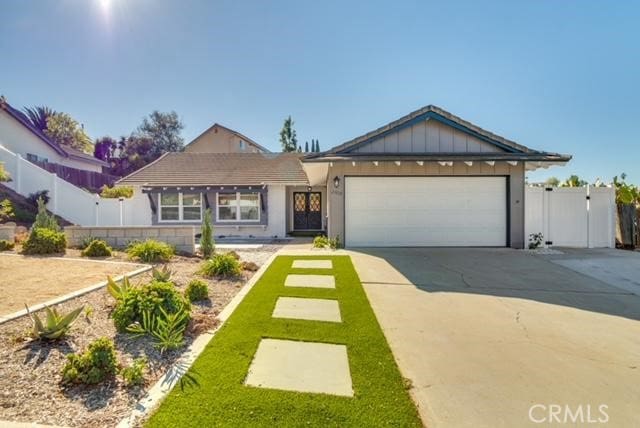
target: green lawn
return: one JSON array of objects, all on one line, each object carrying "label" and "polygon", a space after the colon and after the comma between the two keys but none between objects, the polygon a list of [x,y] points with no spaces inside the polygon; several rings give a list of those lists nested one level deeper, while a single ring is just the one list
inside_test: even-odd
[{"label": "green lawn", "polygon": [[[229,426],[423,426],[411,399],[349,257],[345,256],[325,256],[303,257],[279,256],[271,265],[196,361],[192,370],[198,374],[199,386],[174,389],[147,423],[149,427]],[[262,337],[346,344],[355,396],[351,398],[319,394],[292,392],[244,386],[244,382],[250,364]],[[337,323],[297,320],[275,319],[271,317],[278,296],[330,298],[339,300],[343,322]],[[319,289],[284,287],[285,278],[289,273],[308,274],[333,274],[336,279],[336,289]],[[291,269],[293,259],[332,259],[334,269]]]}]

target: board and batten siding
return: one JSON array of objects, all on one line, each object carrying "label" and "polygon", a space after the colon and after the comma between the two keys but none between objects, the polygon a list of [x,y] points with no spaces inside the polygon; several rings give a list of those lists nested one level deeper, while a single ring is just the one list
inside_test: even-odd
[{"label": "board and batten siding", "polygon": [[[327,181],[328,197],[328,233],[332,238],[339,234],[344,243],[345,232],[344,227],[345,221],[344,217],[345,207],[344,199],[345,195],[345,176],[506,176],[508,185],[508,220],[509,246],[515,248],[523,248],[525,243],[524,228],[524,164],[520,161],[515,167],[504,162],[496,162],[494,166],[489,165],[484,162],[474,162],[471,167],[461,162],[454,162],[452,166],[442,166],[435,162],[425,162],[422,166],[413,161],[405,161],[399,166],[392,162],[386,162],[380,161],[377,167],[371,162],[356,162],[355,166],[350,162],[334,162],[332,167],[328,169]],[[336,189],[333,183],[335,177],[340,178],[340,187]]]},{"label": "board and batten siding", "polygon": [[502,152],[500,148],[446,125],[434,120],[425,120],[388,134],[356,148],[353,152],[362,153],[471,153]]}]

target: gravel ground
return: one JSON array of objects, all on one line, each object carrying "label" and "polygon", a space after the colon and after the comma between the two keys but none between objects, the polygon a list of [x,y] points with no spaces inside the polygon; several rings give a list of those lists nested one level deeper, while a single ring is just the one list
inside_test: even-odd
[{"label": "gravel ground", "polygon": [[[114,304],[112,297],[104,290],[98,290],[56,306],[59,310],[66,312],[81,305],[91,309],[79,317],[65,340],[52,343],[33,341],[26,336],[31,324],[29,318],[23,317],[0,326],[0,420],[6,420],[76,427],[103,427],[114,426],[131,411],[135,404],[153,384],[181,354],[181,350],[160,354],[147,338],[136,339],[117,333],[110,317]],[[116,344],[119,362],[128,365],[135,357],[146,356],[149,362],[144,386],[126,388],[119,377],[101,385],[89,387],[82,386],[62,387],[60,373],[69,353],[83,351],[91,341],[105,336],[113,339]],[[193,320],[187,333],[186,342],[187,346],[199,334],[217,324],[216,316],[254,273],[245,271],[242,278],[231,280],[212,280],[204,278],[209,284],[209,301],[202,305],[194,304],[192,311]],[[195,277],[201,259],[176,256],[169,265],[178,288],[184,290],[188,281]],[[243,261],[251,261],[261,266],[280,246],[266,245],[258,249],[237,251]],[[148,279],[146,274],[133,279],[134,283]],[[76,257],[75,250],[69,250],[67,256]],[[121,254],[110,259],[116,260],[124,258]]]}]

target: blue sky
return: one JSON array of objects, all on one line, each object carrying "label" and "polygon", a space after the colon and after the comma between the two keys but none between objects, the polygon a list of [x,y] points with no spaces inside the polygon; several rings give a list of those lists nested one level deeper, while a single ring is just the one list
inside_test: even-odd
[{"label": "blue sky", "polygon": [[215,122],[234,128],[273,150],[279,149],[278,134],[285,116],[293,115],[300,142],[317,137],[323,150],[369,131],[425,105],[433,103],[478,125],[532,148],[572,154],[575,159],[566,167],[528,174],[532,181],[575,173],[589,180],[608,179],[624,171],[632,182],[640,183],[640,140],[635,129],[640,120],[640,2],[577,1],[433,2],[256,1],[80,0],[4,0],[0,7],[3,24],[0,28],[0,91],[13,106],[45,104],[76,116],[92,137],[128,135],[152,109],[177,111],[186,125],[184,136],[187,142]]}]

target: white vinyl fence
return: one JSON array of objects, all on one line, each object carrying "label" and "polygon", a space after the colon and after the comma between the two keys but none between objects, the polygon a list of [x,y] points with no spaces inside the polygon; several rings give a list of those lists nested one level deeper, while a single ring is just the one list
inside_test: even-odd
[{"label": "white vinyl fence", "polygon": [[43,190],[48,190],[50,199],[47,208],[52,212],[77,225],[90,226],[151,225],[151,210],[147,197],[136,191],[133,198],[120,201],[116,199],[106,199],[82,189],[31,163],[0,145],[0,161],[10,175],[12,181],[4,184],[21,195],[25,196]]},{"label": "white vinyl fence", "polygon": [[615,224],[616,218],[615,189],[611,187],[601,187],[588,186],[575,188],[565,187],[525,187],[525,237],[528,243],[530,234],[543,233],[543,241],[549,246],[582,247],[582,248],[615,247]]}]

